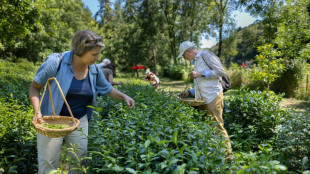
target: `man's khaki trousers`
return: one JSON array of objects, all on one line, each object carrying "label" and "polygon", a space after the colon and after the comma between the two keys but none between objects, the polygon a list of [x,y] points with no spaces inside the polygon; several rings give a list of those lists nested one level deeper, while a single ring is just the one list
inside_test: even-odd
[{"label": "man's khaki trousers", "polygon": [[199,109],[207,112],[203,115],[203,121],[206,119],[207,115],[211,115],[211,119],[212,121],[216,121],[220,124],[215,125],[218,127],[220,133],[225,137],[227,146],[228,148],[228,153],[231,153],[231,145],[228,134],[225,128],[224,127],[223,117],[222,116],[224,103],[224,99],[223,92],[221,92],[214,100],[207,104],[199,106]]}]

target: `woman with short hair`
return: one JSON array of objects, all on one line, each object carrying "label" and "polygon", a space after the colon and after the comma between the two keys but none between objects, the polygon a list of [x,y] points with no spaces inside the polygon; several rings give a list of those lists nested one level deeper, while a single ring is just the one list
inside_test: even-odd
[{"label": "woman with short hair", "polygon": [[[96,67],[95,63],[98,59],[101,51],[105,46],[101,38],[97,34],[90,30],[77,31],[72,39],[71,44],[71,50],[60,54],[56,53],[50,54],[38,70],[29,89],[29,95],[35,115],[33,120],[37,117],[37,123],[43,123],[42,116],[53,115],[52,107],[50,102],[49,95],[45,95],[42,102],[40,111],[38,110],[40,94],[42,88],[50,77],[55,77],[59,83],[69,105],[74,117],[80,120],[79,128],[66,136],[58,138],[50,138],[38,133],[37,136],[38,160],[39,167],[38,174],[47,173],[53,170],[57,170],[59,163],[60,150],[64,138],[68,147],[73,147],[77,149],[76,154],[68,154],[73,158],[79,158],[79,160],[86,156],[87,150],[88,122],[91,118],[92,110],[88,105],[93,105],[98,94],[102,96],[107,96],[124,100],[130,108],[134,108],[134,100],[125,94],[115,89],[106,79],[101,70]],[[70,116],[69,111],[55,82],[52,80],[51,85],[52,97],[56,114],[62,116]],[[80,171],[71,170],[72,166],[70,166],[69,173],[80,173]]]}]

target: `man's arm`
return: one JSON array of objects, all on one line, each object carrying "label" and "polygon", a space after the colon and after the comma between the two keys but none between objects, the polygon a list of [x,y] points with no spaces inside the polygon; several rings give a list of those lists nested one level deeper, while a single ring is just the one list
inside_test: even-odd
[{"label": "man's arm", "polygon": [[202,54],[202,58],[203,60],[211,70],[206,70],[202,72],[202,76],[203,76],[207,78],[216,78],[221,77],[225,75],[226,75],[225,71],[223,67],[219,58],[214,54],[210,52],[203,52]]}]

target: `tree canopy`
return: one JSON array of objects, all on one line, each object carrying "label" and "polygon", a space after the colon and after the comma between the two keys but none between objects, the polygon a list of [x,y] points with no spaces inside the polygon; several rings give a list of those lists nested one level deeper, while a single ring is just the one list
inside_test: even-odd
[{"label": "tree canopy", "polygon": [[[178,52],[178,47],[181,42],[187,40],[193,41],[199,48],[202,37],[216,37],[219,43],[210,50],[216,53],[227,66],[232,62],[240,63],[246,60],[254,60],[257,53],[257,47],[266,44],[272,44],[288,57],[299,57],[305,60],[309,54],[309,2],[305,0],[290,1],[276,0],[271,1],[261,0],[114,0],[99,0],[100,7],[93,19],[90,12],[84,5],[81,0],[39,0],[35,1],[25,0],[13,1],[15,0],[1,2],[0,9],[1,13],[0,26],[0,55],[2,59],[8,59],[15,61],[19,58],[25,58],[35,63],[41,62],[49,53],[70,50],[70,39],[77,30],[90,29],[102,36],[107,47],[103,51],[102,59],[107,57],[119,65],[121,69],[125,70],[137,64],[145,65],[157,73],[158,68],[182,63],[183,59],[176,59]],[[252,15],[262,19],[251,26],[244,28],[237,28],[232,11],[243,8]]]}]

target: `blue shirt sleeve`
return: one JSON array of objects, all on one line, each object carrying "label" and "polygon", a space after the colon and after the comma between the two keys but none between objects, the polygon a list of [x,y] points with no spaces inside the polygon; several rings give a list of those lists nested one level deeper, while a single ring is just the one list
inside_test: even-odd
[{"label": "blue shirt sleeve", "polygon": [[98,63],[100,64],[96,64],[96,66],[98,67],[99,71],[104,65],[103,63]]},{"label": "blue shirt sleeve", "polygon": [[202,72],[202,76],[207,77],[205,78],[210,78],[211,76],[211,71],[210,70],[206,70]]},{"label": "blue shirt sleeve", "polygon": [[190,95],[194,96],[195,94],[195,88],[191,88],[193,89],[188,90],[190,94]]},{"label": "blue shirt sleeve", "polygon": [[32,80],[39,84],[43,86],[46,83],[49,78],[55,76],[57,72],[57,69],[59,65],[60,59],[60,54],[56,53],[55,53],[48,55],[45,61],[42,63],[35,76]]}]

